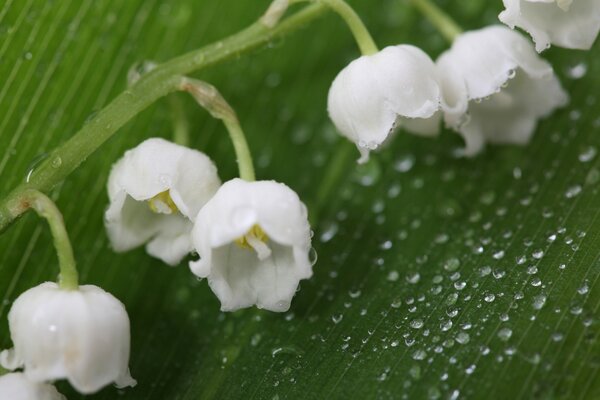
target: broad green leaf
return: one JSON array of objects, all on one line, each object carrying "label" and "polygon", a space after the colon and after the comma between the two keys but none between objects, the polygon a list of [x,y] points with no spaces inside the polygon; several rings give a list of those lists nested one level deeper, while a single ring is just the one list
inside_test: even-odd
[{"label": "broad green leaf", "polygon": [[[600,397],[600,283],[600,195],[600,107],[600,44],[587,53],[554,48],[543,54],[553,63],[573,101],[541,124],[531,144],[523,148],[493,147],[474,160],[456,159],[451,152],[462,144],[458,136],[446,131],[439,139],[423,139],[399,133],[391,146],[379,152],[367,166],[356,167],[353,149],[337,136],[326,114],[326,92],[337,71],[359,54],[348,31],[336,15],[329,14],[295,34],[264,49],[197,75],[216,85],[237,110],[256,157],[258,178],[282,180],[298,191],[316,217],[314,245],[319,255],[313,279],[302,284],[289,313],[275,314],[251,309],[225,315],[205,282],[196,280],[185,264],[170,269],[139,251],[116,255],[109,248],[101,220],[106,203],[105,184],[110,165],[128,148],[151,136],[171,135],[168,103],[160,101],[137,117],[70,176],[54,193],[69,228],[84,283],[94,283],[112,292],[126,304],[132,321],[132,374],[139,382],[136,388],[118,391],[110,386],[89,399],[329,398],[560,398],[591,399]],[[21,182],[45,153],[71,136],[89,118],[125,88],[128,68],[139,60],[165,60],[232,34],[257,19],[269,1],[193,0],[5,0],[0,9],[0,196]],[[6,316],[12,301],[29,287],[56,277],[57,263],[46,224],[29,214],[0,237],[0,348],[10,347]],[[434,56],[447,47],[440,36],[403,0],[352,1],[381,46],[403,42],[417,44]],[[223,127],[183,96],[193,132],[193,145],[216,159],[223,180],[235,176],[235,161]],[[496,23],[501,1],[438,2],[467,29]],[[81,398],[64,382],[58,386],[71,399]]]}]

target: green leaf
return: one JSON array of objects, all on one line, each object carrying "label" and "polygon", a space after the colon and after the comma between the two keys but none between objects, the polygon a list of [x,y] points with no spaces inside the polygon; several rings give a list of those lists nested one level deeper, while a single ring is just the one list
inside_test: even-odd
[{"label": "green leaf", "polygon": [[[326,114],[326,91],[338,71],[359,54],[348,31],[336,15],[328,14],[302,31],[253,54],[203,72],[199,77],[216,85],[237,111],[256,157],[258,178],[284,181],[299,192],[317,218],[313,243],[319,255],[314,277],[302,284],[289,312],[281,315],[251,309],[225,315],[205,282],[196,280],[185,264],[169,269],[140,250],[118,255],[110,250],[101,222],[107,202],[105,184],[111,163],[146,137],[171,135],[168,103],[160,101],[137,117],[72,175],[54,193],[71,235],[83,283],[99,284],[125,302],[132,321],[131,371],[139,386],[121,391],[108,387],[89,399],[123,399],[294,398],[559,398],[588,399],[600,397],[600,280],[600,195],[600,114],[600,44],[587,53],[553,48],[543,55],[553,63],[572,99],[571,104],[541,123],[531,144],[523,148],[493,147],[474,160],[454,159],[451,150],[462,145],[458,136],[446,131],[439,140],[423,139],[401,133],[366,166],[359,168],[353,163],[354,151],[337,136]],[[17,186],[45,153],[67,139],[92,116],[125,88],[127,71],[137,60],[165,60],[222,38],[252,23],[267,7],[268,1],[210,0],[93,0],[5,0],[0,11],[0,195]],[[12,301],[29,287],[56,278],[57,263],[47,225],[30,213],[0,237],[0,348],[10,347],[6,316]],[[401,42],[417,44],[434,56],[447,45],[404,0],[352,1],[381,47]],[[222,179],[234,177],[236,167],[224,127],[183,96],[192,129],[192,143],[217,161]],[[495,22],[502,3],[477,0],[466,2],[439,1],[440,5],[469,30]],[[58,388],[71,399],[80,398],[64,381]]]}]

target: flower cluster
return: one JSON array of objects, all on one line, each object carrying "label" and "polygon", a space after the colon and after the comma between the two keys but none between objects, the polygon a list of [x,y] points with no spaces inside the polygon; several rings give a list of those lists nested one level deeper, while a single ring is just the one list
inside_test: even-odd
[{"label": "flower cluster", "polygon": [[110,204],[105,214],[105,223],[108,235],[115,250],[124,251],[145,243],[147,253],[171,265],[176,265],[193,250],[200,256],[199,260],[190,262],[191,271],[200,278],[207,278],[209,285],[221,302],[222,311],[230,311],[254,305],[272,311],[287,311],[301,279],[308,279],[312,274],[312,267],[309,257],[311,234],[306,208],[295,192],[284,184],[272,181],[247,181],[236,179],[220,184],[216,168],[207,156],[197,151],[160,139],[155,138],[147,140],[128,152],[114,166],[109,177],[108,189]]},{"label": "flower cluster", "polygon": [[330,88],[328,102],[329,115],[341,134],[356,143],[361,155],[359,162],[367,161],[369,152],[384,143],[399,126],[412,133],[429,136],[438,134],[441,119],[451,129],[462,135],[466,143],[462,155],[471,156],[478,154],[487,143],[526,144],[531,137],[538,121],[566,103],[568,99],[550,64],[539,56],[530,42],[519,33],[503,26],[491,26],[485,28],[460,34],[454,41],[450,49],[441,54],[434,63],[422,50],[410,45],[389,46],[373,55],[365,55],[353,61],[338,74]]},{"label": "flower cluster", "polygon": [[[465,145],[460,154],[471,157],[481,152],[486,144],[525,144],[530,140],[539,121],[567,103],[568,98],[550,64],[538,54],[552,44],[575,49],[590,49],[600,29],[600,0],[503,0],[506,8],[498,17],[510,27],[496,25],[464,33],[425,0],[412,0],[453,42],[435,61],[417,47],[406,44],[386,47],[380,52],[358,16],[341,0],[323,1],[341,14],[352,30],[363,54],[341,71],[330,86],[327,109],[339,133],[355,143],[361,155],[359,162],[367,162],[371,151],[387,143],[398,126],[416,135],[437,136],[441,123],[463,137]],[[253,306],[276,312],[288,311],[301,280],[312,277],[311,232],[307,208],[290,186],[271,180],[256,180],[250,150],[234,110],[211,84],[177,75],[177,89],[188,93],[212,115],[225,123],[235,151],[241,177],[221,183],[215,163],[205,153],[159,138],[150,138],[129,151],[112,166],[107,185],[109,201],[103,220],[113,250],[122,253],[144,245],[148,254],[174,267],[192,253],[189,269],[196,277],[205,278],[226,312]],[[81,394],[93,394],[111,383],[120,388],[137,384],[129,373],[130,323],[124,304],[96,285],[79,285],[73,254],[61,213],[47,196],[30,188],[20,200],[49,221],[61,269],[59,283],[45,282],[24,292],[15,301],[7,317],[14,348],[0,352],[0,366],[12,372],[0,376],[0,399],[31,400],[64,400],[51,383],[64,378]],[[275,0],[261,21],[265,30],[275,27],[292,0]],[[513,28],[519,27],[530,33],[536,46]]]}]

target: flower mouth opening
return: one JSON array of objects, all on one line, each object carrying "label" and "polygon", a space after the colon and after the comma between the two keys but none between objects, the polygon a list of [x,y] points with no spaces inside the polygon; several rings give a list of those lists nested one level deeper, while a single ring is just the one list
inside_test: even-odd
[{"label": "flower mouth opening", "polygon": [[247,233],[240,237],[234,240],[235,243],[238,247],[252,251],[255,251],[260,261],[269,257],[272,252],[267,243],[269,239],[267,235],[264,231],[258,224],[254,224],[248,231]]},{"label": "flower mouth opening", "polygon": [[180,212],[177,206],[170,195],[169,190],[167,190],[157,194],[148,200],[148,206],[152,212],[159,214],[164,214],[169,215]]}]

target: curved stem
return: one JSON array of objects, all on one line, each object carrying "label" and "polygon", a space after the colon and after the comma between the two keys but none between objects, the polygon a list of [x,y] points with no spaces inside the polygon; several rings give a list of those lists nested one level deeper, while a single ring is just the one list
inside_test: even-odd
[{"label": "curved stem", "polygon": [[176,94],[173,94],[167,97],[171,114],[173,133],[173,141],[178,144],[184,146],[189,147],[189,136],[190,138],[189,130],[190,130],[188,121],[185,114],[181,100]]},{"label": "curved stem", "polygon": [[409,0],[430,22],[446,39],[450,43],[452,43],[456,37],[462,33],[462,30],[458,24],[445,12],[430,0]]},{"label": "curved stem", "polygon": [[33,172],[27,182],[20,185],[11,191],[0,203],[0,232],[6,229],[15,219],[26,211],[28,207],[23,207],[23,194],[28,188],[46,192],[63,180],[128,121],[159,98],[177,90],[183,75],[206,68],[233,58],[250,51],[276,38],[281,37],[295,30],[324,13],[327,9],[324,5],[316,4],[305,8],[284,20],[273,28],[269,28],[259,21],[245,29],[223,40],[175,58],[158,66],[143,76],[130,88],[119,95],[104,108],[65,143],[54,150],[50,154]]},{"label": "curved stem", "polygon": [[369,55],[377,53],[379,50],[371,35],[359,16],[350,5],[349,5],[343,0],[290,0],[290,3],[310,2],[320,4],[326,5],[338,14],[345,22],[351,31],[358,45],[360,50],[363,55]]},{"label": "curved stem", "polygon": [[255,175],[251,153],[245,136],[235,112],[229,104],[214,86],[206,82],[194,79],[183,77],[181,80],[180,89],[191,94],[200,106],[207,110],[213,117],[222,120],[229,134],[231,140],[233,144],[240,175],[241,178],[248,181],[255,181]]},{"label": "curved stem", "polygon": [[35,190],[27,190],[24,194],[23,198],[24,206],[32,209],[41,217],[46,219],[50,227],[59,262],[60,272],[59,286],[65,290],[76,290],[78,287],[78,273],[70,241],[65,227],[63,218],[61,213],[52,200],[44,194]]},{"label": "curved stem", "polygon": [[226,119],[222,119],[229,133],[229,135],[234,147],[237,159],[240,178],[247,181],[252,181],[256,180],[251,153],[245,136],[237,118],[230,118]]}]

